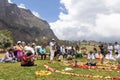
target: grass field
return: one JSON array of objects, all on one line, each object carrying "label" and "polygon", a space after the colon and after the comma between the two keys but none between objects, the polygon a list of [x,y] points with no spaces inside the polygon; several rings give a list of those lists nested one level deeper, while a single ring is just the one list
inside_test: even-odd
[{"label": "grass field", "polygon": [[[96,78],[98,79],[91,78],[77,77],[69,75],[62,74],[58,73],[52,73],[51,75],[47,76],[37,76],[35,75],[35,71],[46,70],[43,66],[45,66],[43,65],[49,62],[49,60],[37,60],[35,63],[39,66],[29,67],[22,67],[20,66],[20,62],[14,63],[0,63],[0,80],[109,80],[107,79],[102,79]],[[111,76],[115,77],[120,75],[120,73],[116,72],[118,71],[113,71],[109,72],[104,70],[97,69],[93,69],[89,70],[87,69],[73,68],[73,70],[69,72],[72,72],[82,74],[100,75],[103,76]],[[67,67],[71,67],[70,66],[66,66],[62,64],[64,63],[62,62],[55,61],[55,62],[51,64],[47,64],[51,67],[61,71]],[[80,59],[77,61],[87,61],[84,59]]]}]

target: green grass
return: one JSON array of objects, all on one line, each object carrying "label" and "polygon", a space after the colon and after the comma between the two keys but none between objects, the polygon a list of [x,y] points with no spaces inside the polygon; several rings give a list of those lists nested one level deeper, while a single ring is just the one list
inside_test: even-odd
[{"label": "green grass", "polygon": [[[69,75],[66,75],[58,73],[52,73],[51,75],[47,76],[42,76],[44,77],[38,76],[35,75],[35,71],[46,70],[48,70],[43,67],[44,65],[45,64],[49,62],[49,60],[38,60],[36,61],[34,62],[39,66],[29,67],[22,67],[20,66],[20,62],[14,63],[0,63],[0,80],[107,80],[105,79],[95,79],[91,78],[77,77]],[[73,68],[73,71],[69,71],[72,72],[82,74],[100,75],[103,76],[112,76],[114,77],[119,76],[120,73],[116,72],[118,71],[114,71],[108,72],[103,70],[97,69],[93,69],[89,70],[87,69]],[[47,64],[51,67],[61,71],[67,67],[70,67],[68,66],[63,65],[63,62],[54,61],[56,62],[49,64]],[[82,61],[85,61],[85,59],[82,59]]]}]

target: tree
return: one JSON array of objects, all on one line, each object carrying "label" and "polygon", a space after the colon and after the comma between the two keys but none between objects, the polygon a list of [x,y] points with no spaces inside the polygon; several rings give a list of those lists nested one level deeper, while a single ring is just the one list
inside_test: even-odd
[{"label": "tree", "polygon": [[1,30],[0,33],[0,47],[2,48],[6,48],[10,47],[13,43],[12,33],[10,31],[6,30]]}]

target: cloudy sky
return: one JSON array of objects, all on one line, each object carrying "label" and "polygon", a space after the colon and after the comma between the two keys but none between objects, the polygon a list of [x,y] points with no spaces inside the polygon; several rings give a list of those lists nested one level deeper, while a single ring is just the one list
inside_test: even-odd
[{"label": "cloudy sky", "polygon": [[43,19],[49,22],[51,28],[59,39],[66,40],[88,40],[107,41],[120,41],[120,0],[11,0],[11,1],[9,0],[9,2],[15,3],[20,7],[30,9],[33,13],[35,15],[38,17]]}]

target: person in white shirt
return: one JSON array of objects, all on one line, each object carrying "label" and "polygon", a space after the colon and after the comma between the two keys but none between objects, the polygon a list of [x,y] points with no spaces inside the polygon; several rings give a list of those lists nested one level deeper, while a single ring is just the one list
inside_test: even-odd
[{"label": "person in white shirt", "polygon": [[95,59],[95,56],[93,52],[91,50],[90,53],[88,55],[87,59]]},{"label": "person in white shirt", "polygon": [[34,43],[32,43],[31,48],[31,53],[32,51],[33,55],[36,55],[36,51],[35,50],[36,44]]},{"label": "person in white shirt", "polygon": [[117,53],[119,54],[120,49],[120,45],[116,42],[115,41],[114,50],[115,48],[115,53],[119,52]]},{"label": "person in white shirt", "polygon": [[34,56],[35,52],[35,43],[32,43],[31,47],[29,43],[28,42],[24,48],[25,52],[25,53],[32,52]]},{"label": "person in white shirt", "polygon": [[41,48],[41,46],[36,46],[35,49],[36,54],[39,55],[40,54],[39,51]]},{"label": "person in white shirt", "polygon": [[61,51],[64,59],[65,57],[66,59],[67,54],[66,53],[66,49],[65,45],[62,45],[61,47]]},{"label": "person in white shirt", "polygon": [[52,39],[52,40],[49,45],[50,45],[50,60],[53,60],[54,56],[55,48],[55,43],[56,45],[55,39]]},{"label": "person in white shirt", "polygon": [[29,52],[30,50],[31,52],[31,47],[29,43],[26,43],[26,44],[25,48],[24,46],[25,54]]},{"label": "person in white shirt", "polygon": [[108,54],[106,56],[107,59],[113,59],[112,52],[113,54],[113,48],[112,44],[109,44],[107,48],[108,50]]},{"label": "person in white shirt", "polygon": [[9,52],[6,52],[4,56],[1,60],[1,62],[17,62],[17,59],[15,57],[13,52],[14,50],[10,48],[8,51]]}]

